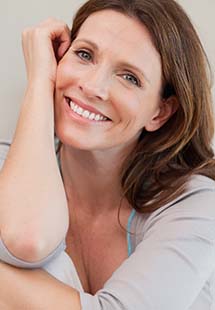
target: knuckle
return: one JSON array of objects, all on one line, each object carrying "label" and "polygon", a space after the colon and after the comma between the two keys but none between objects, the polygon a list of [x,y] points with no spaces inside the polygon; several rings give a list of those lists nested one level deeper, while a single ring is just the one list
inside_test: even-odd
[{"label": "knuckle", "polygon": [[44,35],[47,35],[48,34],[48,30],[46,28],[40,27],[36,27],[33,32],[34,37],[40,37]]},{"label": "knuckle", "polygon": [[69,30],[68,25],[64,22],[53,17],[49,17],[49,18],[42,22],[36,26],[32,27],[27,27],[23,29],[22,34],[22,39],[24,39],[29,35],[37,37],[42,35],[46,35],[50,32],[56,29],[60,30],[61,29],[68,31]]},{"label": "knuckle", "polygon": [[53,17],[49,17],[46,21],[46,22],[58,25],[59,26],[66,27],[66,23],[61,20],[58,19]]},{"label": "knuckle", "polygon": [[42,21],[38,24],[38,27],[47,27],[47,25],[49,25],[53,23],[54,22],[54,18],[52,17],[50,17]]},{"label": "knuckle", "polygon": [[42,28],[38,27],[36,27],[33,32],[34,35],[36,36],[41,34],[42,30]]},{"label": "knuckle", "polygon": [[27,35],[32,29],[31,27],[27,27],[23,29],[22,34],[23,37]]}]

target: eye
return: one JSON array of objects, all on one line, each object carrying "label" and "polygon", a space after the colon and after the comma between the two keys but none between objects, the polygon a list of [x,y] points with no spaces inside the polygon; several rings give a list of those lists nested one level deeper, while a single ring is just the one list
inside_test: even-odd
[{"label": "eye", "polygon": [[74,51],[77,56],[84,60],[87,60],[88,61],[92,59],[91,53],[87,51],[83,50],[78,50]]},{"label": "eye", "polygon": [[139,87],[141,87],[141,84],[138,78],[137,78],[132,74],[128,73],[124,73],[126,74],[122,74],[124,75],[122,76],[126,78],[124,79],[135,85]]}]

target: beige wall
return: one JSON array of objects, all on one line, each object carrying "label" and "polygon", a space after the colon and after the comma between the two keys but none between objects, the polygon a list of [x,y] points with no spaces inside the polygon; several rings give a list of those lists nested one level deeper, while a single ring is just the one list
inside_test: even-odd
[{"label": "beige wall", "polygon": [[[0,36],[1,40],[0,65],[1,70],[0,79],[0,138],[11,139],[14,133],[19,111],[20,105],[25,87],[26,83],[24,60],[22,55],[21,38],[21,33],[24,28],[28,26],[32,26],[45,19],[51,16],[64,20],[70,27],[73,14],[78,6],[86,1],[82,0],[61,1],[57,0],[39,0],[35,1],[23,0],[16,1],[10,0],[5,1],[1,0],[0,21]],[[215,28],[215,20],[214,16],[215,10],[215,0],[178,0],[185,8],[192,19],[201,37],[206,49],[215,72],[215,37],[213,31]],[[215,91],[213,91],[214,95],[215,98]]]}]

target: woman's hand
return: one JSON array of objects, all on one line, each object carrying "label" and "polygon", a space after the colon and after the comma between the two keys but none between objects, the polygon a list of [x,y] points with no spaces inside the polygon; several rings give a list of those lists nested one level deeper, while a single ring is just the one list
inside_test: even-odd
[{"label": "woman's hand", "polygon": [[26,28],[22,34],[22,42],[23,50],[25,61],[28,80],[29,84],[33,85],[37,82],[43,83],[44,81],[46,86],[48,81],[54,89],[55,85],[57,64],[71,45],[70,32],[69,28],[65,23],[54,18],[50,18],[40,23],[37,27]]}]

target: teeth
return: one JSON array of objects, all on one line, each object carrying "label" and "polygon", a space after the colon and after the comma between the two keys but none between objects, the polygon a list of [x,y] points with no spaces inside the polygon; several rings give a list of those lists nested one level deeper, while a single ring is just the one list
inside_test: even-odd
[{"label": "teeth", "polygon": [[89,110],[88,112],[86,109],[82,115],[84,118],[88,118],[90,114]]},{"label": "teeth", "polygon": [[94,113],[90,113],[89,117],[87,117],[91,120],[93,120],[95,118],[95,114]]},{"label": "teeth", "polygon": [[95,118],[96,121],[99,121],[100,119],[100,115],[96,115]]},{"label": "teeth", "polygon": [[70,100],[69,104],[70,104],[71,109],[76,113],[87,119],[98,121],[104,121],[108,120],[107,117],[105,117],[99,114],[92,113],[87,110],[85,110],[74,103]]},{"label": "teeth", "polygon": [[84,110],[80,107],[79,107],[76,112],[78,113],[76,114],[82,115],[83,111]]}]

